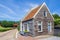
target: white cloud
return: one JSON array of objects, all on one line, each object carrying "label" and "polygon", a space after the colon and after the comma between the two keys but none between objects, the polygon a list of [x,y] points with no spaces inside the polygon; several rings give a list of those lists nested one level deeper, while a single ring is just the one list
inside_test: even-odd
[{"label": "white cloud", "polygon": [[29,7],[25,9],[24,10],[25,13],[29,11],[33,8],[37,7],[38,5],[39,4],[30,3],[26,3],[27,7],[28,5]]},{"label": "white cloud", "polygon": [[38,5],[39,4],[30,3],[29,6],[32,7],[37,7]]},{"label": "white cloud", "polygon": [[11,9],[4,5],[0,4],[0,6],[6,9],[13,15],[17,16],[17,14]]},{"label": "white cloud", "polygon": [[26,3],[27,6],[30,6],[28,8],[24,9],[24,12],[27,12],[33,8],[37,7],[38,5],[39,4],[30,3]]},{"label": "white cloud", "polygon": [[25,9],[26,12],[30,11],[28,10],[30,9]]},{"label": "white cloud", "polygon": [[36,7],[40,4],[32,3],[26,3],[27,6],[34,7]]},{"label": "white cloud", "polygon": [[0,17],[3,18],[7,18],[12,19],[14,18],[6,14],[1,14]]},{"label": "white cloud", "polygon": [[[9,8],[7,6],[0,4],[0,6],[8,10],[9,13],[10,13],[10,15],[9,14],[4,14],[3,12],[0,16],[0,18],[6,19],[6,18],[11,20],[20,20],[20,18],[18,16],[12,9]],[[14,15],[13,17],[12,15]],[[0,12],[1,13],[1,12]],[[16,17],[15,17],[16,16]]]},{"label": "white cloud", "polygon": [[0,17],[1,18],[5,19],[3,18],[7,19],[5,18],[12,20],[20,20],[20,18],[14,17],[7,14],[1,14]]}]

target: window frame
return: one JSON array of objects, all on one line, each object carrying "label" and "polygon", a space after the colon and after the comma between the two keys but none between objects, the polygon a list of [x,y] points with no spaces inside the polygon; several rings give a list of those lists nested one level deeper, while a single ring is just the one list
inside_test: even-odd
[{"label": "window frame", "polygon": [[[38,28],[38,32],[43,32],[42,21],[41,22],[40,20],[41,24],[39,24],[39,21],[37,21]],[[41,30],[39,30],[39,25],[42,25],[41,26]]]},{"label": "window frame", "polygon": [[50,31],[48,32],[52,32],[52,30],[51,21],[50,24],[48,21],[48,26],[50,26]]},{"label": "window frame", "polygon": [[28,23],[24,23],[23,25],[23,29],[25,32],[25,24],[27,27],[26,29],[29,33],[29,28]]},{"label": "window frame", "polygon": [[45,10],[43,14],[45,18],[46,16],[47,18],[47,12]]}]

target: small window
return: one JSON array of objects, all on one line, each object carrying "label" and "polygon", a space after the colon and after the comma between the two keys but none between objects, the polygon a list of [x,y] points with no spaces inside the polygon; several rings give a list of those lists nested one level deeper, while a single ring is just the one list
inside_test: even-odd
[{"label": "small window", "polygon": [[42,22],[40,21],[38,21],[38,32],[42,32]]},{"label": "small window", "polygon": [[47,16],[47,12],[45,10],[44,12],[44,17],[46,17]]}]

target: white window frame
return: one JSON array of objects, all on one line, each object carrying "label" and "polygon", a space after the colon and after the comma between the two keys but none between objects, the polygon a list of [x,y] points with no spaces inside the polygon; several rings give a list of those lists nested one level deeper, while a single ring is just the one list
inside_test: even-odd
[{"label": "white window frame", "polygon": [[25,28],[23,23],[23,31],[25,31]]},{"label": "white window frame", "polygon": [[40,25],[38,20],[37,23],[38,26],[41,25],[41,31],[39,31],[39,27],[38,29],[38,33],[39,32],[43,32],[42,22],[42,20]]},{"label": "white window frame", "polygon": [[[27,30],[29,33],[29,28],[28,23],[24,23],[23,26],[26,24],[27,26]],[[24,32],[25,31],[25,27],[23,27]]]},{"label": "white window frame", "polygon": [[29,33],[29,24],[27,22],[27,30]]},{"label": "white window frame", "polygon": [[52,32],[52,30],[51,21],[50,24],[49,23],[48,21],[48,25],[51,25],[50,26],[50,31],[48,32]]}]

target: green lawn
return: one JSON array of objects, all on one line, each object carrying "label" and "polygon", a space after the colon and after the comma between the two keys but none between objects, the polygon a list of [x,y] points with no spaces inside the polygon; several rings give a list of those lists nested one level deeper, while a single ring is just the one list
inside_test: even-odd
[{"label": "green lawn", "polygon": [[0,32],[2,32],[7,31],[13,29],[11,28],[5,28],[1,26],[0,27]]}]

